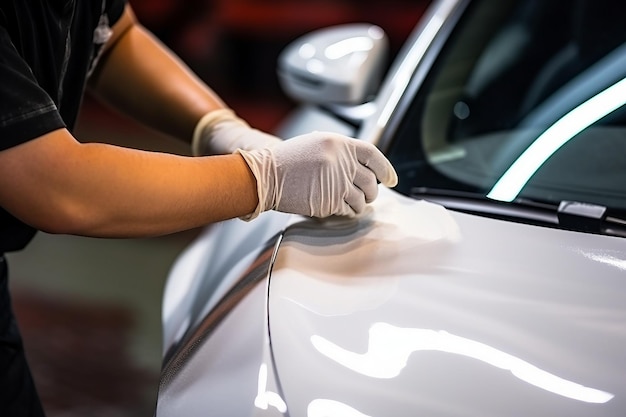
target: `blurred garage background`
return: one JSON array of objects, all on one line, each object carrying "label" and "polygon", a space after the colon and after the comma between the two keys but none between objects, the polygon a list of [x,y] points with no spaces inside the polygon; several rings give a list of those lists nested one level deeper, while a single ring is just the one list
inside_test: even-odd
[{"label": "blurred garage background", "polygon": [[[152,239],[107,240],[39,234],[25,251],[8,255],[14,304],[35,378],[49,417],[128,417],[153,415],[158,385],[161,350],[160,307],[163,286],[172,261],[199,232],[193,231]],[[193,68],[232,107],[253,126],[270,131],[294,105],[279,89],[275,73],[276,59],[282,48],[297,37],[315,29],[341,23],[368,22],[381,26],[390,38],[392,52],[396,52],[427,6],[426,0],[245,0],[129,0],[139,19]],[[131,144],[136,147],[188,154],[187,146],[167,137],[159,136],[87,99],[76,131],[80,140]]]}]

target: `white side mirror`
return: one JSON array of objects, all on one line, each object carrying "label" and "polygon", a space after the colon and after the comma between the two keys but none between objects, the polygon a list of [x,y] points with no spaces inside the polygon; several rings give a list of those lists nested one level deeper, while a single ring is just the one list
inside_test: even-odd
[{"label": "white side mirror", "polygon": [[369,24],[350,24],[322,29],[303,36],[287,46],[278,58],[278,80],[286,94],[298,101],[314,103],[362,104],[378,88],[384,71],[388,50],[388,38],[380,27]]}]

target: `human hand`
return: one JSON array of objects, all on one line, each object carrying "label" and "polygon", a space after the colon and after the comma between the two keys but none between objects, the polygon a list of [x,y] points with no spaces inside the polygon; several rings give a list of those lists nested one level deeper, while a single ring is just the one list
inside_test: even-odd
[{"label": "human hand", "polygon": [[234,152],[238,149],[249,150],[260,149],[270,147],[282,142],[280,138],[250,127],[245,121],[235,115],[231,109],[225,108],[212,111],[203,117],[198,123],[194,131],[192,142],[192,154],[196,156],[206,155],[229,154]]},{"label": "human hand", "polygon": [[391,188],[397,184],[397,175],[393,167],[379,149],[372,144],[338,134],[325,132],[313,132],[287,140],[269,148],[248,151],[238,150],[245,160],[256,178],[259,203],[254,213],[246,216],[244,220],[251,220],[264,211],[272,209],[279,211],[321,218],[333,215],[355,216],[363,211],[367,203],[372,202],[378,195],[378,181]]}]

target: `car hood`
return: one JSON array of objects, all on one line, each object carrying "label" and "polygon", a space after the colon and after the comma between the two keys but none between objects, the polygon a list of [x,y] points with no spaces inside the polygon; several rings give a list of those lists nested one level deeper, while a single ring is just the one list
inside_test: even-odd
[{"label": "car hood", "polygon": [[514,223],[454,212],[428,202],[409,199],[383,187],[370,211],[356,219],[303,220],[287,228],[275,259],[270,280],[268,309],[272,351],[279,381],[290,415],[325,416],[409,416],[419,415],[444,416],[621,415],[626,407],[626,325],[626,240]]}]

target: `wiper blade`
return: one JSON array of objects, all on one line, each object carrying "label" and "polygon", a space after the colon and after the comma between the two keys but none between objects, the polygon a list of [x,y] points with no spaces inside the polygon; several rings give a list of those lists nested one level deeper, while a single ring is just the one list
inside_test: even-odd
[{"label": "wiper blade", "polygon": [[558,219],[561,226],[589,232],[596,232],[600,230],[606,218],[607,210],[605,206],[574,201],[562,201],[557,210]]},{"label": "wiper blade", "polygon": [[609,216],[609,208],[605,206],[596,204],[573,201],[562,201],[559,206],[557,211],[560,226],[569,229],[592,233],[599,233],[617,236],[626,237],[626,219],[622,219],[614,216]]},{"label": "wiper blade", "polygon": [[423,187],[416,187],[411,190],[410,197],[419,198],[440,204],[449,209],[467,213],[505,220],[585,232],[590,233],[626,237],[626,219],[610,215],[610,210],[606,206],[574,201],[564,201],[559,204],[544,203],[523,199],[518,199],[512,202],[505,202],[489,199],[483,194],[452,190],[438,189]]},{"label": "wiper blade", "polygon": [[482,215],[505,220],[544,225],[558,225],[557,209],[557,205],[543,204],[531,201],[519,200],[514,203],[504,202],[487,198],[484,194],[461,191],[429,188],[425,187],[416,187],[411,190],[411,198],[419,198],[440,204],[447,208],[466,213]]}]

